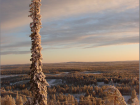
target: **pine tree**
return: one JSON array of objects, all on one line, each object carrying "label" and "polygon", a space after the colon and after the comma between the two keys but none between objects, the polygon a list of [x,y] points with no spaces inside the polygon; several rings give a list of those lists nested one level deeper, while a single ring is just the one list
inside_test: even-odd
[{"label": "pine tree", "polygon": [[27,100],[26,96],[24,94],[23,98],[23,102],[24,104]]},{"label": "pine tree", "polygon": [[84,96],[82,95],[81,94],[79,104],[82,105],[83,101],[84,101]]},{"label": "pine tree", "polygon": [[23,105],[23,101],[22,97],[18,95],[18,91],[17,93],[16,98],[16,105]]},{"label": "pine tree", "polygon": [[89,91],[87,89],[86,92],[85,96],[89,96]]},{"label": "pine tree", "polygon": [[97,95],[99,90],[99,89],[96,85],[94,88],[94,89],[96,93]]},{"label": "pine tree", "polygon": [[102,105],[102,99],[101,98],[97,98],[96,101],[96,105]]},{"label": "pine tree", "polygon": [[41,17],[40,12],[41,0],[31,0],[31,4],[29,5],[30,9],[30,13],[29,18],[30,16],[33,20],[34,21],[30,23],[31,31],[32,32],[30,36],[32,41],[32,46],[31,51],[32,55],[30,56],[33,58],[29,59],[33,62],[32,63],[30,68],[31,70],[30,74],[31,78],[30,83],[31,87],[30,89],[32,92],[33,96],[33,100],[32,104],[35,105],[47,105],[47,87],[45,87],[49,85],[46,80],[45,77],[44,73],[42,71],[42,58],[41,49],[42,51],[41,42],[41,37],[39,33],[41,26],[41,19],[40,19]]},{"label": "pine tree", "polygon": [[137,96],[136,93],[135,89],[133,89],[131,93],[131,97],[127,102],[132,105],[139,105],[139,101]]},{"label": "pine tree", "polygon": [[0,105],[1,105],[1,95],[0,97]]},{"label": "pine tree", "polygon": [[137,98],[136,92],[135,89],[133,89],[131,95],[131,99]]},{"label": "pine tree", "polygon": [[17,90],[16,101],[16,105],[23,105],[23,101],[22,97],[18,95],[18,91]]},{"label": "pine tree", "polygon": [[5,97],[1,99],[1,105],[17,105],[15,103],[15,99],[11,97],[13,96],[9,95],[11,96],[8,95],[6,96]]}]

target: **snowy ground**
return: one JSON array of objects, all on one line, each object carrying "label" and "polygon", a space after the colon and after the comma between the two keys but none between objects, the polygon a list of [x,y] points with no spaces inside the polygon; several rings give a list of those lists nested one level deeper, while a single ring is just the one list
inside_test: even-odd
[{"label": "snowy ground", "polygon": [[127,95],[123,95],[124,99],[127,104],[128,105],[130,105],[126,102],[131,98],[131,96]]},{"label": "snowy ground", "polygon": [[[85,93],[80,93],[78,94],[69,94],[72,95],[76,98],[74,99],[77,99],[78,103],[79,102],[81,94],[82,95],[83,95],[84,97]],[[68,95],[68,93],[64,94],[67,95]]]},{"label": "snowy ground", "polygon": [[[3,78],[14,77],[19,76],[26,75],[28,74],[17,74],[13,75],[0,75],[0,79]],[[70,73],[68,72],[63,72],[59,74],[44,74],[47,75],[62,75]]]},{"label": "snowy ground", "polygon": [[14,83],[10,83],[10,85],[21,84],[23,84],[24,82],[24,84],[30,81],[31,80],[25,80],[23,81],[19,81]]},{"label": "snowy ground", "polygon": [[[47,83],[48,82],[50,86],[61,84],[62,84],[62,80],[60,79],[47,79]],[[24,84],[30,81],[31,80],[22,80],[24,81],[13,82],[15,83],[10,83],[10,85],[21,84],[23,84],[24,82]]]},{"label": "snowy ground", "polygon": [[95,72],[85,71],[80,73],[89,74],[103,74],[99,72]]},{"label": "snowy ground", "polygon": [[[50,86],[61,84],[62,84],[62,80],[60,79],[47,79],[47,83],[48,82]],[[23,84],[24,82],[24,84],[30,81],[31,80],[22,80],[24,81],[13,82],[15,83],[10,83],[10,85],[21,84]]]},{"label": "snowy ground", "polygon": [[[124,99],[127,104],[128,105],[130,105],[126,102],[132,97],[129,95],[123,95]],[[139,95],[137,95],[137,96],[139,100]]]},{"label": "snowy ground", "polygon": [[[28,74],[18,74],[14,75],[0,75],[0,79],[3,78],[14,77],[19,76],[26,75]],[[62,72],[58,74],[52,74],[48,73],[44,75],[64,75],[69,73],[71,72]],[[102,74],[100,73],[95,73],[87,71],[82,72],[80,73],[89,74]]]},{"label": "snowy ground", "polygon": [[62,80],[60,79],[47,79],[47,83],[48,82],[50,86],[61,84],[62,84]]},{"label": "snowy ground", "polygon": [[14,75],[0,75],[0,79],[3,78],[14,77],[19,76],[26,75],[28,74],[18,74]]},{"label": "snowy ground", "polygon": [[45,74],[46,76],[49,75],[62,75],[60,74],[47,74],[49,73]]},{"label": "snowy ground", "polygon": [[[48,82],[50,86],[61,84],[62,84],[62,80],[60,79],[47,79],[47,83]],[[16,75],[2,75],[1,74],[0,79],[2,78],[15,77],[15,76],[28,75],[26,74],[18,74]],[[14,83],[10,83],[10,85],[19,84],[21,84],[29,82],[29,80],[25,80],[23,81],[19,81]],[[70,94],[73,95],[77,100],[78,102],[81,95],[85,95],[85,93],[82,93],[78,94]],[[100,87],[104,85],[113,85],[111,84],[104,84],[104,82],[97,82],[97,85]],[[68,72],[63,72],[59,74],[44,74],[47,75],[64,75],[70,73]],[[131,97],[130,95],[123,95],[124,98],[127,103],[128,99],[132,98]],[[95,74],[101,74],[99,73],[94,73],[86,71],[85,72],[81,72],[81,73],[88,74],[90,73]],[[113,84],[115,86],[118,84]],[[139,100],[139,95],[137,95],[138,97]]]},{"label": "snowy ground", "polygon": [[118,84],[116,83],[112,83],[114,84],[108,83],[110,84],[106,84],[103,82],[97,82],[97,85],[100,87],[107,85],[112,85],[116,86]]}]

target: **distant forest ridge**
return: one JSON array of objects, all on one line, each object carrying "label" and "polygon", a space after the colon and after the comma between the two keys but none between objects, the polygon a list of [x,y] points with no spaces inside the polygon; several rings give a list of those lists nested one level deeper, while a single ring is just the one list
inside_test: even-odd
[{"label": "distant forest ridge", "polygon": [[[75,62],[59,63],[44,63],[43,66],[43,72],[47,74],[51,74],[49,73],[55,74],[59,74],[65,72],[73,73],[74,72],[81,72],[88,71],[104,73],[119,72],[119,71],[124,72],[135,73],[139,73],[139,61],[118,61],[116,62]],[[31,64],[21,64],[19,65],[2,65],[1,68],[1,75],[20,74],[28,74],[30,72],[30,68]]]},{"label": "distant forest ridge", "polygon": [[[132,60],[128,61],[102,61],[88,62],[82,62],[78,61],[80,62],[74,61],[67,62],[63,62],[49,63],[42,63],[45,64],[57,64],[70,63],[111,63],[115,62],[113,63],[117,62],[121,63],[122,62],[139,62],[139,60]],[[16,65],[14,66],[18,65],[16,66],[21,65],[30,65],[30,63],[26,63],[28,64],[5,64],[0,66],[7,66]],[[1,69],[1,68],[0,67],[0,69]]]}]

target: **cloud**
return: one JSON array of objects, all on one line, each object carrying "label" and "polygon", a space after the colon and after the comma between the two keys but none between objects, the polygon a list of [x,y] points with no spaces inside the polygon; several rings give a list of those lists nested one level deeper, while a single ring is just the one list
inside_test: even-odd
[{"label": "cloud", "polygon": [[[88,47],[84,47],[87,48],[92,48],[104,46],[115,45],[117,45],[130,44],[134,43],[133,44],[135,43],[139,43],[139,36],[135,36],[133,37],[120,38],[112,40],[109,40],[109,37],[108,39],[103,39],[101,40],[100,38],[100,41],[98,43],[92,44]],[[107,40],[109,41],[101,41],[103,40]],[[88,39],[88,41],[89,41],[89,40]]]},{"label": "cloud", "polygon": [[[46,19],[50,19],[59,18],[70,16],[83,14],[88,13],[95,13],[100,12],[105,10],[117,12],[125,11],[127,9],[135,8],[139,6],[139,1],[137,0],[98,0],[88,0],[84,1],[80,0],[45,0],[43,1],[42,2],[41,13],[43,17],[43,21],[50,21]],[[32,19],[28,18],[29,11],[29,7],[30,1],[28,0],[2,0],[1,2],[1,6],[0,8],[2,12],[1,13],[1,25],[2,30],[7,30],[12,29],[23,26],[28,25],[31,20]]]},{"label": "cloud", "polygon": [[[80,37],[76,37],[78,36],[73,37],[70,39],[67,37],[63,38],[65,39],[59,38],[60,39],[56,38],[55,38],[51,40],[45,41],[44,39],[42,42],[43,48],[70,48],[72,47],[87,48],[95,47],[106,46],[120,44],[134,44],[139,43],[139,39],[137,38],[139,38],[138,33],[132,32],[124,32],[118,33],[114,32],[116,33],[108,33],[104,34],[102,33],[90,35],[83,35]],[[121,37],[124,35],[125,35],[125,37]]]},{"label": "cloud", "polygon": [[[120,38],[125,38],[127,39],[129,37],[134,36],[134,37],[139,35],[139,16],[137,15],[139,10],[137,8],[133,9],[130,9],[122,12],[116,13],[110,12],[98,13],[90,15],[85,16],[81,16],[74,18],[68,18],[64,20],[60,20],[48,23],[43,26],[44,27],[41,32],[42,37],[42,43],[44,46],[47,45],[60,45],[71,44],[74,46],[78,45],[79,43],[82,44],[88,45],[89,41],[88,40],[95,40],[91,43],[94,43],[100,39],[104,38],[114,40]],[[109,41],[103,39],[102,42],[104,42]],[[86,43],[84,43],[84,40],[87,40]],[[98,35],[98,39],[96,38]],[[137,40],[136,43],[138,43]]]},{"label": "cloud", "polygon": [[12,29],[23,26],[23,25],[30,24],[28,23],[32,20],[29,18],[28,17],[29,12],[28,14],[29,8],[28,10],[30,2],[29,0],[11,0],[13,1],[9,0],[2,0],[1,3],[0,10],[1,8],[1,27],[2,31]]},{"label": "cloud", "polygon": [[[116,12],[116,11],[120,12],[118,11],[123,11],[127,9],[134,8],[139,6],[138,1],[134,0],[116,0],[118,1],[114,0],[88,0],[84,1],[78,0],[74,1],[76,0],[53,0],[49,1],[51,0],[45,0],[47,1],[42,1],[42,7],[43,17],[51,17],[66,16],[78,14],[79,16],[79,14],[88,13],[86,12],[90,13],[94,13],[99,12],[104,10],[108,10],[110,11],[112,10]],[[46,10],[44,9],[45,7],[46,9]],[[47,12],[46,13],[46,14],[43,13]]]},{"label": "cloud", "polygon": [[27,54],[31,52],[29,51],[5,51],[0,53],[2,54],[0,55],[6,55],[13,54],[17,55],[18,54]]},{"label": "cloud", "polygon": [[[80,0],[43,0],[41,10],[43,26],[40,33],[42,37],[42,45],[44,50],[49,49],[62,49],[75,47],[84,48],[91,48],[105,46],[121,44],[132,44],[139,43],[138,37],[139,35],[139,8],[138,1],[136,0],[88,0],[84,1]],[[2,31],[2,41],[1,50],[2,48],[1,55],[10,54],[23,54],[29,53],[31,52],[26,50],[31,48],[31,43],[30,38],[26,36],[29,29],[27,30],[27,26],[29,28],[29,24],[31,20],[28,16],[29,12],[29,8],[30,0],[2,0],[2,4],[0,8],[2,11],[1,21]],[[19,51],[23,48],[25,48],[25,51]],[[20,31],[16,31],[20,29]]]},{"label": "cloud", "polygon": [[15,37],[10,36],[2,35],[0,37],[1,44],[5,44],[13,42],[14,38]]},{"label": "cloud", "polygon": [[10,47],[10,49],[13,48],[20,48],[27,47],[31,46],[31,42],[27,41],[25,42],[20,42],[6,45],[2,45],[1,48],[1,50],[9,49]]}]

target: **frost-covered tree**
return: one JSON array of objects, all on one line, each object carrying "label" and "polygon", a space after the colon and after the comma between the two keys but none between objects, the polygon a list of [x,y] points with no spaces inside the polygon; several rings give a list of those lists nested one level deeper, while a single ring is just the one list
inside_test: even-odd
[{"label": "frost-covered tree", "polygon": [[137,98],[136,92],[134,88],[131,93],[131,99]]},{"label": "frost-covered tree", "polygon": [[22,97],[18,95],[18,91],[17,93],[16,98],[16,105],[23,105],[23,101]]},{"label": "frost-covered tree", "polygon": [[7,95],[5,97],[1,98],[1,105],[17,105],[15,103],[15,99],[11,97],[13,96],[9,95],[11,96]]},{"label": "frost-covered tree", "polygon": [[40,12],[41,0],[31,0],[31,4],[29,5],[30,9],[30,13],[29,18],[30,16],[33,20],[34,21],[30,23],[31,31],[32,32],[30,36],[32,41],[31,54],[32,52],[31,59],[30,59],[32,62],[30,69],[31,69],[30,75],[31,77],[30,83],[31,87],[30,89],[32,92],[33,96],[33,100],[32,104],[35,105],[47,105],[47,87],[45,87],[49,85],[46,80],[45,77],[44,73],[42,71],[42,58],[41,49],[42,51],[41,42],[41,37],[39,33],[40,32],[41,24],[41,17]]},{"label": "frost-covered tree", "polygon": [[1,105],[1,95],[0,97],[0,105]]},{"label": "frost-covered tree", "polygon": [[131,93],[131,97],[128,101],[129,104],[132,105],[139,105],[139,101],[137,96],[136,93],[135,89],[133,89]]},{"label": "frost-covered tree", "polygon": [[106,96],[102,97],[106,100],[104,100],[105,105],[126,105],[126,103],[123,96],[121,94],[119,90],[115,87],[110,85],[111,86],[106,86],[106,89],[103,89],[103,93],[104,91],[105,93],[106,94],[102,93]]},{"label": "frost-covered tree", "polygon": [[23,96],[23,102],[24,104],[27,100],[26,96],[24,94]]}]

